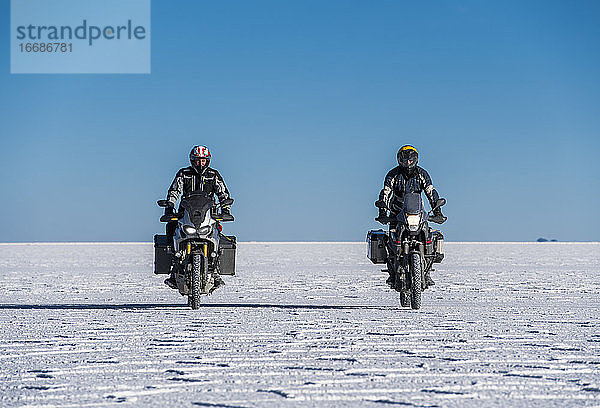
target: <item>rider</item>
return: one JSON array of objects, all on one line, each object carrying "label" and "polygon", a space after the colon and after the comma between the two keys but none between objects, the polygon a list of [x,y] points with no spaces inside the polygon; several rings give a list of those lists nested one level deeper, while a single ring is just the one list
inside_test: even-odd
[{"label": "rider", "polygon": [[[211,157],[208,147],[200,145],[195,145],[189,154],[191,166],[180,169],[177,173],[167,193],[167,199],[168,203],[165,209],[165,217],[167,218],[173,215],[175,206],[180,196],[184,197],[193,192],[201,191],[207,193],[211,196],[216,194],[221,204],[221,217],[223,221],[233,221],[234,219],[230,212],[230,205],[223,205],[224,202],[230,201],[230,197],[229,192],[219,172],[209,166]],[[166,226],[166,232],[169,244],[173,244],[173,238],[177,223],[176,221],[169,221]],[[174,275],[171,273],[171,277],[164,281],[169,287],[177,288]],[[215,288],[225,284],[218,274],[214,274]]]},{"label": "rider", "polygon": [[[433,185],[430,177],[427,171],[418,165],[418,152],[412,145],[405,145],[398,150],[397,159],[399,165],[388,172],[385,178],[384,186],[379,195],[379,199],[374,205],[379,208],[379,215],[375,220],[383,224],[390,223],[390,229],[395,229],[393,222],[401,210],[404,196],[405,193],[420,193],[424,191],[432,208],[436,209],[433,212],[434,216],[429,218],[436,222],[440,221],[443,222],[447,219],[442,213],[440,208],[435,205],[442,201]],[[427,286],[435,285],[428,272],[424,275]],[[388,283],[392,282],[392,273],[390,270],[390,277]],[[390,213],[390,217],[387,216],[387,209]]]}]

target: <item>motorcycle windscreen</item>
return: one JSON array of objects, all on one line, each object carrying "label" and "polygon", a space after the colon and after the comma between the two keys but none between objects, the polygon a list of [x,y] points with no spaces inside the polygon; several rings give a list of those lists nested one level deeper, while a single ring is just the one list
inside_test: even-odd
[{"label": "motorcycle windscreen", "polygon": [[193,223],[196,227],[200,226],[204,220],[207,212],[215,205],[214,199],[205,193],[194,193],[189,195],[182,199],[181,206],[184,209],[190,214],[190,218]]},{"label": "motorcycle windscreen", "polygon": [[404,197],[403,204],[403,209],[406,214],[420,214],[423,208],[423,205],[420,194],[414,193],[406,193]]}]

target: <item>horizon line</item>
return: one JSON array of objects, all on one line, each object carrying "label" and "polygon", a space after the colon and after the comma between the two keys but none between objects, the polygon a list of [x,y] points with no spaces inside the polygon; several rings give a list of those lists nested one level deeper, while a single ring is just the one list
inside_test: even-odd
[{"label": "horizon line", "polygon": [[[119,245],[154,245],[153,241],[16,241],[14,242],[0,242],[0,246],[19,245]],[[533,241],[449,241],[443,240],[447,244],[598,244],[600,241],[547,241],[543,242]],[[237,241],[238,244],[366,244],[366,241]]]}]

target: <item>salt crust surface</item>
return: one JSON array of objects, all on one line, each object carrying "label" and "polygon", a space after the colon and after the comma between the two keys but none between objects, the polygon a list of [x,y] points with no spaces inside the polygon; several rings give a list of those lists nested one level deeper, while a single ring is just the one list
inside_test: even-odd
[{"label": "salt crust surface", "polygon": [[600,243],[446,243],[446,258],[432,275],[438,284],[424,293],[422,310],[400,309],[397,294],[385,286],[386,274],[365,258],[366,243],[239,243],[237,276],[224,278],[227,285],[205,299],[199,311],[188,310],[185,299],[162,284],[163,276],[153,275],[153,245],[145,243],[27,244],[0,244],[0,406],[59,407],[116,406],[294,407],[299,406],[531,407],[600,406]]}]

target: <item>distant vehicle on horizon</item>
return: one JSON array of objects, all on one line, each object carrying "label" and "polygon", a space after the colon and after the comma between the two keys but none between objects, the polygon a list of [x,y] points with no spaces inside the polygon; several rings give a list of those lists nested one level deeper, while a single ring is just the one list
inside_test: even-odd
[{"label": "distant vehicle on horizon", "polygon": [[559,242],[555,239],[551,239],[549,240],[545,238],[541,237],[537,239],[537,242]]}]

